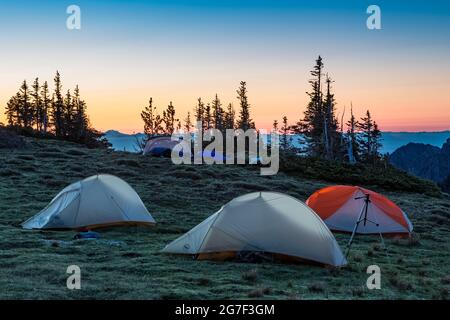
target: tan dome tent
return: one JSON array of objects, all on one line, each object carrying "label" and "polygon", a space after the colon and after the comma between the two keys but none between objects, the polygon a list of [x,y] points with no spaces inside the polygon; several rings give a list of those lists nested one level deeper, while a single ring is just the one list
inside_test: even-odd
[{"label": "tan dome tent", "polygon": [[334,237],[322,220],[312,210],[299,200],[283,194],[270,192],[255,192],[237,198],[224,205],[221,209],[185,234],[169,244],[162,251],[168,253],[198,255],[197,259],[216,259],[223,260],[234,257],[241,252],[261,252],[270,253],[281,260],[305,260],[327,265],[338,266],[346,264],[346,260],[341,251]]},{"label": "tan dome tent", "polygon": [[87,228],[91,229],[101,227],[121,225],[148,225],[155,224],[155,221],[148,211],[138,195],[131,186],[121,179],[115,176],[102,174],[90,177],[72,184],[63,189],[43,210],[33,217],[22,224],[22,227],[26,229],[74,229]]}]

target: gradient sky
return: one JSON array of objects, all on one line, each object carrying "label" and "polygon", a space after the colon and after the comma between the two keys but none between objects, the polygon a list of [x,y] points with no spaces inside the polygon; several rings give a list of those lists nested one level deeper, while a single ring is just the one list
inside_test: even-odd
[{"label": "gradient sky", "polygon": [[[94,127],[103,130],[114,129],[126,132],[143,131],[139,114],[151,95],[160,111],[172,100],[177,109],[177,116],[181,118],[195,105],[198,96],[209,102],[217,92],[225,105],[230,101],[237,107],[236,90],[241,80],[247,81],[252,114],[258,128],[270,128],[274,119],[280,120],[285,114],[292,123],[301,117],[307,102],[309,71],[320,53],[324,59],[325,69],[335,81],[334,88],[340,114],[352,102],[357,117],[369,108],[383,131],[426,131],[450,129],[450,1],[397,1],[360,0],[356,1],[244,1],[207,0],[199,1],[78,1],[17,1],[0,1],[0,121],[4,121],[3,108],[25,78],[31,82],[35,77],[52,82],[55,71],[60,70],[65,90],[80,85],[82,95],[88,104],[88,111]],[[82,14],[82,29],[71,31],[66,28],[66,7],[71,4],[80,5]],[[366,25],[366,8],[371,4],[380,5],[382,13],[382,30],[367,30]]]}]

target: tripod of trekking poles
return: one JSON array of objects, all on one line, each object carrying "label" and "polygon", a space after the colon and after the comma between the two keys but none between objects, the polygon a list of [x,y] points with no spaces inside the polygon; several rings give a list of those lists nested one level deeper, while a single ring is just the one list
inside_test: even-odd
[{"label": "tripod of trekking poles", "polygon": [[[353,229],[352,234],[348,243],[347,246],[345,257],[347,258],[349,254],[350,250],[352,244],[357,231],[361,223],[365,226],[366,226],[368,222],[373,224],[377,227],[379,227],[379,223],[371,220],[368,217],[368,211],[370,203],[371,203],[370,194],[369,195],[368,193],[363,196],[361,196],[354,198],[355,200],[364,199],[364,204],[361,210],[357,220]],[[386,253],[386,254],[388,258],[387,251],[383,237],[381,231],[377,232],[379,233],[382,245]]]}]

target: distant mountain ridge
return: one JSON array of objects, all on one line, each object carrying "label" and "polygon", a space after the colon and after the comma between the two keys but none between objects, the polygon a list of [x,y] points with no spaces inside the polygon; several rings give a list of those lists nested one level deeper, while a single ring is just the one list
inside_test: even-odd
[{"label": "distant mountain ridge", "polygon": [[132,134],[128,134],[120,132],[116,130],[109,130],[105,132],[106,139],[112,144],[112,148],[117,151],[135,152],[139,151],[138,145],[138,141],[142,141],[146,135],[142,133]]},{"label": "distant mountain ridge", "polygon": [[[110,137],[128,137],[131,135],[129,134],[123,133],[116,130],[109,130],[105,132],[105,136]],[[138,134],[140,134],[139,132]]]},{"label": "distant mountain ridge", "polygon": [[382,132],[382,141],[381,141],[383,145],[382,149],[382,153],[392,153],[399,148],[410,143],[418,143],[427,144],[438,147],[442,146],[450,136],[450,131],[438,131],[434,132]]},{"label": "distant mountain ridge", "polygon": [[438,183],[443,182],[450,174],[450,138],[445,141],[441,148],[429,144],[417,143],[410,143],[397,149],[397,150],[390,155],[390,162],[398,168],[406,171],[417,176],[432,180]]}]

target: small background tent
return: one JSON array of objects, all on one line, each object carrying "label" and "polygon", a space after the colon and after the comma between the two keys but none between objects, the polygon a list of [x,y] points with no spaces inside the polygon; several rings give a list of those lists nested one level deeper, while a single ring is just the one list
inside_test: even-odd
[{"label": "small background tent", "polygon": [[359,223],[356,233],[367,234],[409,234],[413,228],[411,223],[405,213],[394,203],[384,196],[373,191],[356,186],[341,186],[337,185],[324,188],[315,192],[307,199],[306,204],[312,208],[325,222],[331,230],[347,232],[353,232],[358,219],[364,218],[365,202],[367,198],[371,201],[367,205],[367,219],[370,221]]},{"label": "small background tent", "polygon": [[43,210],[33,217],[22,224],[23,228],[28,229],[68,229],[91,228],[119,225],[144,225],[155,224],[154,220],[133,188],[124,181],[115,176],[102,174],[90,177],[70,185],[61,191]]},{"label": "small background tent", "polygon": [[294,198],[283,194],[270,192],[255,192],[237,198],[228,203],[217,212],[192,229],[187,233],[167,245],[162,251],[168,253],[198,255],[198,259],[218,259],[222,260],[234,257],[241,252],[253,251],[271,253],[281,258],[292,258],[300,260],[306,260],[328,265],[339,266],[347,263],[333,235],[319,217],[302,202]]},{"label": "small background tent", "polygon": [[179,144],[179,141],[177,141],[171,140],[171,139],[170,135],[169,137],[158,137],[148,140],[145,146],[143,153],[144,155],[148,155],[162,157],[171,157],[171,153],[173,148],[178,144]]},{"label": "small background tent", "polygon": [[196,155],[204,160],[208,159],[208,160],[212,162],[212,161],[221,162],[225,163],[227,159],[224,153],[214,150],[210,151],[206,150],[202,151],[199,151]]}]

